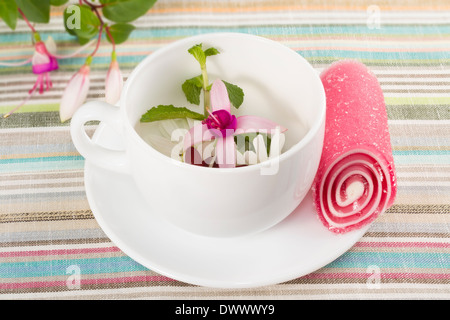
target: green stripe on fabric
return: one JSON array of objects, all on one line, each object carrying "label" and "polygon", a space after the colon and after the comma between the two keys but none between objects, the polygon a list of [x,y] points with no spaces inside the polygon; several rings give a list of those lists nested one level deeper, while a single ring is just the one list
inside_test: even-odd
[{"label": "green stripe on fabric", "polygon": [[45,112],[23,113],[15,113],[6,119],[0,118],[0,129],[15,128],[21,128],[28,127],[26,128],[37,127],[48,127],[67,126],[71,123],[68,121],[61,123],[59,112],[54,111],[52,112]]},{"label": "green stripe on fabric", "polygon": [[412,119],[421,120],[450,120],[450,105],[413,105],[415,106],[407,105],[386,105],[387,114],[389,119],[394,120],[414,120]]},{"label": "green stripe on fabric", "polygon": [[[24,105],[18,110],[14,113],[38,112],[43,112],[58,111],[59,113],[59,103],[47,104],[35,104],[29,103]],[[13,109],[15,107],[13,106],[0,106],[0,113],[6,113]]]},{"label": "green stripe on fabric", "polygon": [[392,105],[390,106],[399,105],[411,105],[415,106],[417,105],[421,106],[426,105],[450,105],[450,93],[448,97],[385,97],[385,101],[387,105]]}]

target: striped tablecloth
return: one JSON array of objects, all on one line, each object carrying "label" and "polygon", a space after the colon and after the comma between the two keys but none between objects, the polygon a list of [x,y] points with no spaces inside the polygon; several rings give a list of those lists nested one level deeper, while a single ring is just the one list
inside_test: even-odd
[{"label": "striped tablecloth", "polygon": [[[398,175],[398,195],[394,206],[378,218],[363,237],[347,252],[330,264],[308,275],[285,283],[249,289],[217,289],[194,286],[165,277],[140,265],[125,254],[106,236],[94,218],[86,198],[83,175],[84,159],[78,154],[71,141],[68,123],[61,124],[58,115],[59,100],[67,81],[83,62],[89,51],[84,52],[75,58],[61,61],[59,70],[52,73],[54,88],[42,96],[37,95],[15,115],[0,121],[0,299],[127,299],[131,298],[168,299],[242,298],[291,299],[450,299],[450,2],[446,0],[274,0],[228,1],[160,0],[145,16],[136,21],[137,28],[126,43],[118,46],[118,59],[125,77],[147,55],[175,40],[195,34],[223,31],[250,33],[276,40],[303,55],[319,72],[335,60],[346,58],[358,59],[370,67],[378,77],[385,95],[395,162]],[[35,80],[28,66],[18,67],[0,67],[0,113],[4,113],[20,102]],[[25,59],[33,53],[29,30],[23,21],[19,21],[16,32],[12,32],[0,21],[0,61]],[[50,34],[59,45],[60,52],[67,53],[79,47],[73,38],[63,31],[61,8],[52,11],[50,25],[36,25],[44,39]],[[103,99],[104,76],[109,63],[110,46],[102,46],[92,64],[90,99]],[[79,289],[68,286],[68,267],[75,265],[82,271]]]}]

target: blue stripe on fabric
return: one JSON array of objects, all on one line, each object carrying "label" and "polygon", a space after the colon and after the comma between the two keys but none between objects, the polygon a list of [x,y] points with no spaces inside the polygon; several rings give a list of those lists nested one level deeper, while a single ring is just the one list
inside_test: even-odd
[{"label": "blue stripe on fabric", "polygon": [[4,159],[0,159],[0,165],[3,164],[18,163],[39,162],[60,161],[70,161],[79,160],[83,160],[85,159],[81,156],[59,156],[55,157],[44,157],[28,158],[24,158]]},{"label": "blue stripe on fabric", "polygon": [[[59,276],[66,275],[66,271],[69,266],[75,265],[79,267],[82,274],[91,274],[112,273],[136,271],[145,271],[149,269],[139,264],[127,256],[122,257],[58,260],[17,262],[11,263],[4,263],[0,265],[0,278],[7,278]],[[343,255],[331,263],[326,266],[330,268],[366,268],[371,265],[376,265],[381,268],[439,268],[446,269],[450,268],[450,254],[441,253],[383,252],[385,253],[363,252],[348,252]]]},{"label": "blue stripe on fabric", "polygon": [[366,268],[371,265],[376,265],[381,268],[435,268],[450,269],[450,254],[444,253],[407,252],[385,252],[381,253],[377,252],[353,252],[349,251],[328,265],[329,268]]},{"label": "blue stripe on fabric", "polygon": [[[450,34],[450,25],[446,24],[444,25],[384,25],[380,28],[376,28],[370,29],[366,26],[356,25],[321,25],[277,26],[252,26],[230,27],[223,28],[219,27],[170,27],[143,29],[136,29],[130,35],[129,39],[181,37],[214,32],[234,32],[264,35],[280,35],[284,36],[295,35],[304,35],[337,34],[368,35],[372,34],[379,35],[441,35]],[[0,38],[0,42],[5,43],[17,41],[26,42],[31,41],[29,32],[22,33],[18,33],[1,34]],[[51,35],[55,41],[70,41],[76,38],[65,32],[41,32],[42,39],[46,39],[48,35]]]},{"label": "blue stripe on fabric", "polygon": [[42,277],[67,275],[67,267],[75,265],[79,267],[82,275],[93,274],[113,273],[137,271],[147,271],[148,269],[127,256],[121,257],[100,258],[84,259],[53,260],[43,261],[34,261],[7,263],[0,264],[0,278]]}]

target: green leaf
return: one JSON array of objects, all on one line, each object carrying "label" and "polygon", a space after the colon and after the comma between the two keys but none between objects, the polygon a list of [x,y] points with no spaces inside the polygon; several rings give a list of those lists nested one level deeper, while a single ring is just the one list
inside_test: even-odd
[{"label": "green leaf", "polygon": [[206,57],[216,55],[220,53],[216,48],[212,47],[204,51],[204,53]]},{"label": "green leaf", "polygon": [[127,23],[132,21],[138,18],[146,13],[154,4],[157,0],[101,0],[100,2],[105,5],[102,9],[103,15],[108,19],[115,22],[120,23]]},{"label": "green leaf", "polygon": [[195,59],[199,62],[201,67],[203,68],[205,66],[206,62],[206,57],[205,53],[202,48],[202,44],[199,44],[195,45],[189,49],[188,50],[189,53],[193,55]]},{"label": "green leaf", "polygon": [[2,18],[7,25],[13,30],[15,31],[18,14],[17,6],[14,0],[0,0],[0,18]]},{"label": "green leaf", "polygon": [[32,22],[41,23],[48,23],[50,18],[50,0],[15,0],[16,4],[22,11],[28,20]]},{"label": "green leaf", "polygon": [[92,39],[88,38],[77,37],[78,43],[81,45],[83,45],[87,43]]},{"label": "green leaf", "polygon": [[[114,40],[115,44],[119,44],[125,42],[128,38],[130,34],[135,28],[133,25],[125,23],[119,23],[109,26],[108,28],[111,35]],[[107,39],[110,43],[111,41],[107,35]]]},{"label": "green leaf", "polygon": [[200,96],[203,85],[203,79],[202,74],[198,76],[187,80],[182,84],[182,89],[188,101],[193,104],[198,105],[200,104]]},{"label": "green leaf", "polygon": [[243,102],[244,98],[244,93],[242,89],[238,86],[227,82],[222,80],[224,83],[227,89],[229,98],[231,103],[235,108],[239,108]]},{"label": "green leaf", "polygon": [[68,0],[50,0],[50,4],[53,6],[60,6],[68,2]]},{"label": "green leaf", "polygon": [[194,112],[184,107],[175,107],[172,105],[159,105],[150,109],[141,117],[140,122],[150,122],[170,119],[187,118],[191,118],[197,120],[205,120],[205,115]]},{"label": "green leaf", "polygon": [[100,25],[100,21],[94,12],[88,6],[72,5],[66,8],[64,12],[64,24],[67,31],[71,34],[77,36],[80,43],[86,43],[90,39],[98,34]]}]

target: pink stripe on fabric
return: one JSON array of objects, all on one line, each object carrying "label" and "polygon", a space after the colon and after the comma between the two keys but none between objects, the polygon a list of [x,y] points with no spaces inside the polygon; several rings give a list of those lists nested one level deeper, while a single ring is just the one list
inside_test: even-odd
[{"label": "pink stripe on fabric", "polygon": [[356,247],[415,247],[424,248],[428,247],[433,248],[450,248],[450,243],[444,243],[422,242],[367,242],[361,241],[363,242],[359,242],[354,245]]},{"label": "pink stripe on fabric", "polygon": [[[163,276],[155,275],[157,276],[133,276],[129,277],[107,278],[83,279],[80,280],[80,284],[81,288],[85,285],[105,284],[112,283],[120,283],[143,282],[168,281],[176,281],[176,280]],[[67,286],[66,281],[37,281],[35,282],[11,283],[0,283],[0,290],[15,289],[40,288]]]},{"label": "pink stripe on fabric", "polygon": [[[381,273],[380,275],[381,279],[405,279],[409,278],[420,279],[450,279],[450,274],[426,273]],[[358,273],[345,272],[341,273],[314,273],[307,275],[302,278],[306,279],[336,279],[349,278],[366,279],[373,273]]]},{"label": "pink stripe on fabric", "polygon": [[38,256],[59,255],[78,254],[99,253],[114,252],[118,252],[121,250],[116,247],[105,247],[101,248],[96,248],[74,249],[67,249],[47,250],[25,251],[0,252],[0,257],[10,257],[31,256]]}]

